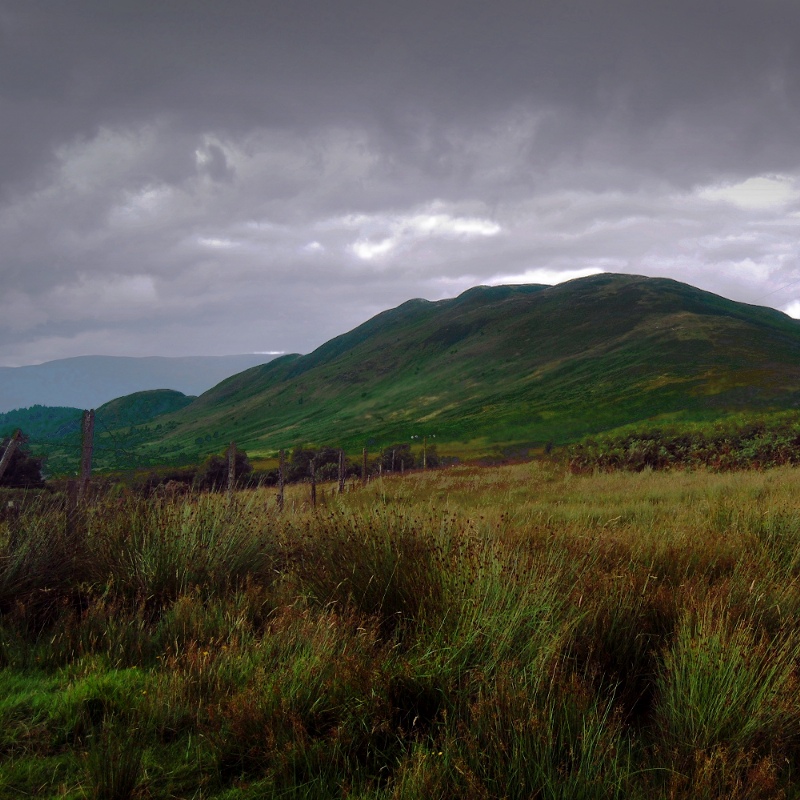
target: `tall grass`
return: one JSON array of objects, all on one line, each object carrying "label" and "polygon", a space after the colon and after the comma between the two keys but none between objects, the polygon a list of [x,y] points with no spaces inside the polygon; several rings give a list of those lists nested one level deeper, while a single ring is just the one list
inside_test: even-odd
[{"label": "tall grass", "polygon": [[538,464],[485,470],[464,468],[385,479],[310,510],[295,486],[281,515],[268,492],[153,500],[102,498],[67,535],[66,515],[57,502],[41,501],[0,525],[0,796],[127,797],[339,797],[428,798],[793,797],[800,752],[798,526],[800,477],[792,469],[723,475],[703,473],[572,476]]},{"label": "tall grass", "polygon": [[231,503],[214,494],[199,495],[190,502],[158,499],[147,501],[135,499],[120,502],[117,508],[100,506],[90,517],[87,534],[87,545],[94,552],[93,565],[98,572],[94,579],[99,583],[107,580],[117,593],[152,606],[161,607],[196,589],[208,595],[222,594],[250,579],[269,582],[273,580],[278,547],[272,517],[256,494],[241,493]]},{"label": "tall grass", "polygon": [[773,757],[800,734],[800,719],[798,715],[796,670],[800,653],[800,637],[792,625],[772,638],[758,631],[747,620],[731,621],[723,602],[706,601],[697,609],[686,609],[673,641],[666,649],[656,681],[657,704],[654,719],[667,752],[674,761],[691,774],[699,757],[715,756],[728,762],[747,761],[755,755]]}]

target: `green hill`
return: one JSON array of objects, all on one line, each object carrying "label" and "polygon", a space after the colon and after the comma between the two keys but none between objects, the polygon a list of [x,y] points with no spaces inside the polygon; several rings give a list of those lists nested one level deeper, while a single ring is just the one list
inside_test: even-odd
[{"label": "green hill", "polygon": [[15,430],[20,429],[34,441],[43,442],[54,442],[62,439],[73,431],[75,427],[79,427],[82,413],[80,409],[69,407],[55,407],[35,405],[28,408],[18,409],[0,414],[0,438],[12,434]]},{"label": "green hill", "polygon": [[111,401],[98,408],[96,414],[97,423],[110,430],[121,428],[125,426],[138,425],[148,422],[161,415],[174,412],[186,407],[197,398],[185,395],[178,391],[162,389],[137,392]]},{"label": "green hill", "polygon": [[[153,420],[162,415],[178,411],[196,399],[173,390],[151,390],[134,393],[108,402],[96,409],[95,426],[95,447],[94,464],[99,468],[116,468],[139,465],[137,449],[152,438]],[[32,451],[47,456],[45,468],[50,473],[72,472],[78,468],[83,410],[69,407],[48,407],[39,405],[0,414],[0,438],[19,428],[29,437]]]},{"label": "green hill", "polygon": [[550,441],[561,443],[631,422],[667,417],[714,418],[744,410],[765,411],[794,408],[800,404],[800,323],[775,310],[737,303],[672,280],[605,274],[550,287],[530,285],[474,288],[454,299],[435,302],[414,299],[383,313],[304,356],[285,356],[227,379],[178,412],[159,418],[163,425],[139,453],[149,461],[188,461],[221,449],[231,439],[257,457],[299,444],[343,446],[352,452],[367,444],[372,448],[421,436],[435,437],[443,450],[476,454],[510,446],[532,447]]}]

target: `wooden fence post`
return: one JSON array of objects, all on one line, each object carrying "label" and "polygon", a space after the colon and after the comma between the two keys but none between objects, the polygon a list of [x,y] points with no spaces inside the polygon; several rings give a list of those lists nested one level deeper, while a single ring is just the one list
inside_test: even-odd
[{"label": "wooden fence post", "polygon": [[279,453],[278,489],[277,502],[279,511],[282,511],[284,507],[284,464],[285,456],[284,451],[282,448]]},{"label": "wooden fence post", "polygon": [[236,475],[236,447],[234,442],[231,443],[228,449],[228,471],[227,494],[229,499],[232,495],[233,489],[235,485]]},{"label": "wooden fence post", "polygon": [[13,455],[18,446],[20,438],[20,432],[18,428],[12,436],[0,460],[0,479],[1,479],[10,462]]},{"label": "wooden fence post", "polygon": [[81,501],[85,499],[87,494],[91,477],[93,449],[94,437],[93,439],[95,416],[95,411],[93,410],[84,411],[82,423],[82,451],[80,481],[78,489],[78,500]]},{"label": "wooden fence post", "polygon": [[338,477],[338,493],[343,495],[345,484],[345,454],[343,449],[339,449]]},{"label": "wooden fence post", "polygon": [[425,435],[423,438],[423,470],[426,470],[427,466],[427,455],[426,450],[427,438]]},{"label": "wooden fence post", "polygon": [[311,502],[312,508],[316,508],[317,498],[316,473],[316,458],[312,458],[309,463],[310,474],[311,478]]},{"label": "wooden fence post", "polygon": [[80,481],[71,478],[67,483],[66,516],[66,533],[68,538],[74,539],[83,527],[83,521],[80,506],[80,500],[79,496],[80,486]]},{"label": "wooden fence post", "polygon": [[362,451],[362,485],[366,486],[367,482],[367,449],[365,446]]}]

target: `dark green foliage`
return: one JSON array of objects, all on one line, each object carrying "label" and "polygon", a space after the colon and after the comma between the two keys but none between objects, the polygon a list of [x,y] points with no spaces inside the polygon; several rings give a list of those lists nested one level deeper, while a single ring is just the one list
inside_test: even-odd
[{"label": "dark green foliage", "polygon": [[427,444],[424,448],[419,451],[417,455],[417,467],[436,468],[441,464],[436,444]]},{"label": "dark green foliage", "polygon": [[194,484],[197,474],[197,470],[190,468],[167,468],[159,471],[151,470],[144,474],[134,474],[127,477],[126,484],[137,493],[145,496],[149,496],[158,491],[162,491],[167,487],[176,491],[180,489],[188,491]]},{"label": "dark green foliage", "polygon": [[[216,454],[208,457],[197,472],[193,482],[194,488],[203,491],[222,491],[228,488],[229,462],[228,453]],[[253,469],[245,452],[237,448],[235,454],[235,485],[239,487],[247,485],[248,478]]]},{"label": "dark green foliage", "polygon": [[292,451],[289,460],[285,467],[285,472],[284,479],[288,482],[294,482],[307,479],[310,474],[311,461],[316,458],[316,452],[314,449],[297,446]]},{"label": "dark green foliage", "polygon": [[401,443],[388,446],[383,449],[380,458],[380,463],[381,467],[384,472],[398,472],[414,468],[416,463],[415,457],[411,450],[410,444],[406,443]]},{"label": "dark green foliage", "polygon": [[29,408],[20,409],[0,414],[0,435],[12,434],[16,429],[23,429],[35,441],[50,442],[61,439],[80,430],[82,413],[80,409],[65,407],[51,407],[35,405]]},{"label": "dark green foliage", "polygon": [[138,392],[110,401],[97,409],[97,423],[110,430],[117,430],[130,425],[139,425],[150,421],[159,416],[177,411],[189,405],[195,398],[174,390],[167,390],[161,389]]},{"label": "dark green foliage", "polygon": [[[42,459],[32,456],[27,445],[29,439],[24,434],[12,455],[0,480],[0,486],[16,488],[36,488],[45,485],[42,476]],[[7,437],[0,442],[0,458],[9,445],[12,437]]]},{"label": "dark green foliage", "polygon": [[773,419],[704,427],[695,426],[668,430],[657,428],[609,435],[596,439],[588,439],[570,448],[568,452],[570,467],[573,471],[621,469],[635,471],[646,469],[691,468],[706,467],[718,470],[747,469],[759,469],[800,463],[800,423],[795,416],[780,415]]},{"label": "dark green foliage", "polygon": [[[316,451],[314,466],[317,480],[323,481],[328,480],[334,480],[338,477],[339,461],[339,450],[327,447],[323,447]],[[345,469],[347,472],[347,464],[345,464]]]},{"label": "dark green foliage", "polygon": [[[135,451],[143,444],[164,431],[164,426],[154,421],[157,417],[182,409],[194,400],[174,390],[155,390],[139,392],[111,401],[97,409],[95,421],[95,450],[93,456],[94,469],[131,469],[141,466],[143,461]],[[10,433],[18,427],[29,433],[32,452],[39,456],[45,456],[49,474],[76,473],[80,460],[82,409],[34,406],[0,415],[0,434]]]},{"label": "dark green foliage", "polygon": [[[320,481],[329,480],[334,480],[338,477],[339,459],[339,450],[327,447],[317,449],[305,447],[294,447],[285,469],[284,480],[289,483],[309,480],[311,473],[311,465],[313,460],[316,479]],[[346,464],[346,475],[354,474],[355,468],[351,465]]]}]

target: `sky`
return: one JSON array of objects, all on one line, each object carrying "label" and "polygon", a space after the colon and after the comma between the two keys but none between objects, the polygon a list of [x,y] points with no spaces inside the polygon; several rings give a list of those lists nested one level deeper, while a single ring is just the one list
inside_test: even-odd
[{"label": "sky", "polygon": [[406,0],[394,3],[371,0],[0,0],[0,366],[16,366],[78,355],[211,355],[258,352],[309,352],[325,341],[412,297],[440,300],[482,283],[554,283],[603,271],[674,278],[736,300],[774,307],[800,317],[800,5],[796,0],[491,0]]}]

